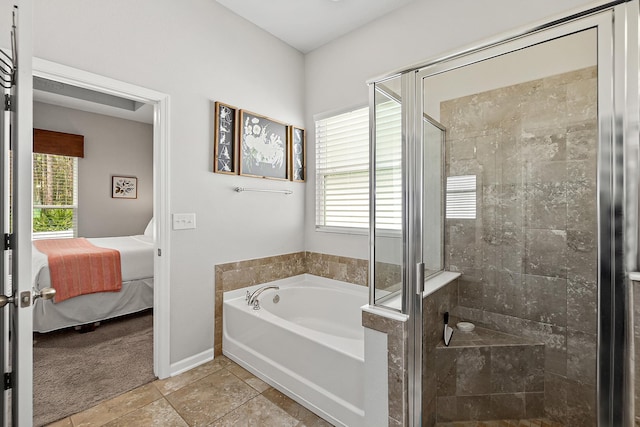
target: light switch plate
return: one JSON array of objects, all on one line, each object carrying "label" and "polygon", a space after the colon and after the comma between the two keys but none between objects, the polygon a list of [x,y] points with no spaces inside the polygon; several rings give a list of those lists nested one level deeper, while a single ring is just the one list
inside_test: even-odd
[{"label": "light switch plate", "polygon": [[173,230],[193,229],[197,228],[196,227],[196,213],[174,213],[173,216]]}]

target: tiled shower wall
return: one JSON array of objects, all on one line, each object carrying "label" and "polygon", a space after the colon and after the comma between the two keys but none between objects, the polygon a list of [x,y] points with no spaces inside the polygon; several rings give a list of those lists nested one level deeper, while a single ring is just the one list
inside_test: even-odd
[{"label": "tiled shower wall", "polygon": [[476,175],[476,219],[447,219],[445,234],[445,264],[447,269],[464,273],[459,280],[459,305],[456,314],[461,318],[495,330],[526,337],[545,343],[545,409],[547,416],[566,425],[595,426],[597,295],[596,279],[597,269],[596,153],[597,147],[597,68],[593,67],[447,101],[441,104],[441,121],[447,129],[446,148],[446,176]]}]

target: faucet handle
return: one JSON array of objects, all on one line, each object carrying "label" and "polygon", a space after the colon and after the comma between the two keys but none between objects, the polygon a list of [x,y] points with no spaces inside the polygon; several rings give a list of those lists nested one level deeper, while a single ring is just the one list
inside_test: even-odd
[{"label": "faucet handle", "polygon": [[246,291],[246,292],[245,300],[248,304],[251,297],[251,294],[249,290]]}]

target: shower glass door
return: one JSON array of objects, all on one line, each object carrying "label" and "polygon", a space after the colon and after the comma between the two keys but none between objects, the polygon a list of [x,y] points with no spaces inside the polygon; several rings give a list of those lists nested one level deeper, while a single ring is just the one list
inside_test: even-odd
[{"label": "shower glass door", "polygon": [[[632,380],[627,357],[629,338],[627,272],[638,270],[638,180],[639,149],[638,120],[638,0],[605,5],[507,36],[503,39],[375,82],[371,94],[371,277],[371,304],[400,312],[404,317],[406,385],[403,413],[409,426],[468,425],[484,421],[509,422],[514,420],[556,426],[608,426],[631,425]],[[426,304],[422,288],[428,275],[443,269],[461,274],[442,300]],[[462,321],[475,324],[473,332],[455,331],[450,347],[442,343],[443,313],[449,312],[449,325]]]},{"label": "shower glass door", "polygon": [[[468,422],[521,420],[559,426],[622,425],[621,390],[611,376],[612,356],[616,351],[614,311],[623,312],[615,299],[623,288],[622,236],[613,236],[616,225],[621,226],[622,172],[626,166],[612,160],[623,153],[621,140],[615,140],[612,60],[613,8],[418,70],[416,75],[418,118],[428,117],[446,127],[444,179],[427,163],[436,157],[424,156],[423,170],[416,169],[415,174],[424,173],[423,230],[419,238],[423,239],[425,271],[430,270],[428,237],[439,236],[444,242],[444,269],[461,273],[456,292],[433,309],[451,312],[450,324],[463,321],[474,323],[474,332],[455,331],[451,347],[442,344],[416,352],[415,371],[421,370],[421,399],[414,398],[414,424],[431,425]],[[430,221],[429,200],[439,200],[428,193],[434,181],[445,193],[444,235],[440,236],[440,223]],[[421,332],[418,309],[414,312],[416,348],[432,328],[427,323]],[[425,148],[428,143],[428,125],[421,130]],[[424,318],[441,319],[442,313]]]}]

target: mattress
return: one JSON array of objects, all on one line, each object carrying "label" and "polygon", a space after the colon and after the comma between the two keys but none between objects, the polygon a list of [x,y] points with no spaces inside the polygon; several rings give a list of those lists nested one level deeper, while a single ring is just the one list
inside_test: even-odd
[{"label": "mattress", "polygon": [[[123,282],[121,292],[106,292],[82,295],[57,303],[50,300],[35,299],[33,310],[34,332],[49,332],[54,330],[96,322],[119,316],[133,313],[153,307],[153,277],[154,273],[153,238],[148,236],[138,235],[132,236],[97,238],[87,238],[93,245],[120,250]],[[34,287],[39,290],[51,285],[47,256],[33,247],[33,257],[32,270]]]}]

